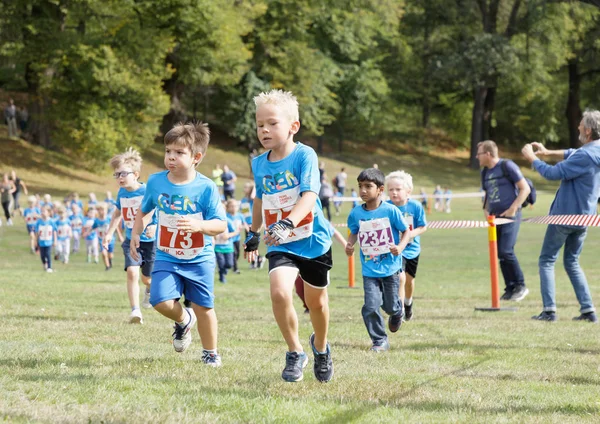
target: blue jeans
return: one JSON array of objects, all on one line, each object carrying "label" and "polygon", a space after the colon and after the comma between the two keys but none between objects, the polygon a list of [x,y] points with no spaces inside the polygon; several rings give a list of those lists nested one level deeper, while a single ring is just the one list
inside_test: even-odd
[{"label": "blue jeans", "polygon": [[515,222],[497,226],[497,237],[498,257],[500,266],[505,283],[507,289],[514,289],[515,287],[525,285],[524,276],[514,250],[521,222],[521,211],[515,216]]},{"label": "blue jeans", "polygon": [[564,244],[564,267],[568,275],[580,305],[581,313],[591,312],[595,310],[585,275],[579,264],[579,258],[587,232],[587,228],[552,225],[548,225],[539,259],[539,270],[541,285],[541,291],[544,311],[556,311],[555,292],[555,281],[554,266],[561,248]]},{"label": "blue jeans", "polygon": [[234,252],[223,253],[219,252],[215,252],[219,273],[219,282],[225,282],[225,276],[227,275],[228,269],[232,268],[234,264]]},{"label": "blue jeans", "polygon": [[370,337],[373,343],[380,343],[388,339],[385,329],[385,323],[380,311],[381,306],[388,315],[396,315],[402,313],[402,303],[400,302],[398,293],[399,287],[399,273],[395,273],[389,277],[376,278],[363,276],[364,294],[364,304],[362,308],[362,313],[363,319]]}]

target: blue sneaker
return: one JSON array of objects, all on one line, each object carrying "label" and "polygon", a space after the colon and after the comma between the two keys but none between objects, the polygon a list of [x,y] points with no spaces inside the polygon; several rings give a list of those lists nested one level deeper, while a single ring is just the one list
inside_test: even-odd
[{"label": "blue sneaker", "polygon": [[315,334],[313,333],[310,337],[309,342],[313,352],[314,356],[314,374],[318,381],[322,382],[326,382],[330,381],[334,373],[334,369],[331,356],[329,343],[326,344],[326,353],[319,353],[314,346],[314,342]]},{"label": "blue sneaker", "polygon": [[284,369],[282,373],[282,379],[288,382],[297,382],[303,380],[303,370],[307,365],[308,361],[308,357],[305,352],[286,352],[286,364]]},{"label": "blue sneaker", "polygon": [[552,322],[556,322],[557,320],[557,316],[555,312],[544,311],[539,314],[540,315],[535,315],[531,317],[531,319],[541,321]]},{"label": "blue sneaker", "polygon": [[376,342],[375,341],[370,349],[370,350],[377,353],[388,351],[390,348],[389,342],[385,338],[384,340]]}]

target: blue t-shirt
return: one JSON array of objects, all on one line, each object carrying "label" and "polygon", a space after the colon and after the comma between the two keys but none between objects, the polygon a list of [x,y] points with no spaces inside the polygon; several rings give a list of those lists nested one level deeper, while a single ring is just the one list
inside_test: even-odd
[{"label": "blue t-shirt", "polygon": [[24,218],[27,226],[29,227],[31,226],[35,226],[37,221],[39,218],[41,214],[41,210],[36,207],[32,207],[34,208],[26,208],[23,213]]},{"label": "blue t-shirt", "polygon": [[400,238],[399,233],[406,231],[408,227],[398,208],[389,203],[381,202],[380,206],[373,210],[366,210],[363,204],[352,209],[347,222],[350,232],[358,235],[357,240],[359,245],[363,276],[368,277],[380,278],[390,276],[402,269],[402,255],[394,256],[389,250],[389,244],[398,245]]},{"label": "blue t-shirt", "polygon": [[240,212],[243,216],[247,225],[251,225],[252,223],[252,216],[253,200],[245,197],[241,199],[240,204]]},{"label": "blue t-shirt", "polygon": [[[92,228],[96,233],[101,243],[102,242],[106,234],[111,222],[111,217],[107,216],[103,219],[95,218]],[[111,240],[110,245],[114,245],[116,239],[114,232]]]},{"label": "blue t-shirt", "polygon": [[84,219],[83,215],[79,214],[75,215],[71,215],[73,216],[69,217],[70,223],[73,233],[76,233],[81,234]]},{"label": "blue t-shirt", "polygon": [[49,247],[53,245],[54,239],[54,234],[56,230],[55,224],[53,223],[51,219],[44,220],[40,218],[36,223],[36,233],[38,240],[38,245],[41,247]]},{"label": "blue t-shirt", "polygon": [[[360,205],[360,202],[357,200],[353,200],[352,202],[352,206],[353,208]],[[359,197],[357,193],[353,190],[352,189],[351,196],[351,197],[355,198]]]},{"label": "blue t-shirt", "polygon": [[[272,162],[268,158],[271,150],[253,159],[252,168],[256,186],[256,197],[262,200],[262,207],[263,221],[266,228],[280,220],[286,218],[299,200],[303,192],[313,192],[318,195],[320,187],[317,155],[312,148],[297,142],[293,151],[284,159]],[[298,223],[287,239],[277,246],[267,246],[267,253],[274,252],[284,252],[307,258],[315,258],[326,253],[331,248],[331,239],[328,233],[327,221],[323,214],[321,203],[317,196],[315,205],[310,213]]]},{"label": "blue t-shirt", "polygon": [[95,222],[95,218],[85,217],[83,223],[83,227],[90,231],[85,238],[85,240],[90,241],[97,239],[98,235],[94,230],[93,232],[93,226]]},{"label": "blue t-shirt", "polygon": [[[396,206],[400,211],[406,223],[411,231],[417,228],[427,226],[425,211],[421,203],[413,199],[408,199],[407,204],[402,206]],[[419,256],[421,250],[420,245],[420,236],[416,236],[415,238],[411,239],[402,253],[402,256],[407,259],[413,259]],[[393,204],[390,200],[388,203]]]},{"label": "blue t-shirt", "polygon": [[[121,211],[123,221],[122,221],[126,231],[125,235],[127,239],[131,240],[131,234],[135,219],[136,214],[141,204],[146,192],[147,188],[145,184],[141,183],[141,185],[136,191],[129,191],[124,188],[119,189],[116,201],[117,208]],[[156,220],[153,216],[153,221],[145,228],[140,237],[140,242],[151,242],[156,240],[156,235],[151,238],[146,235],[146,230],[151,226],[156,224]]]},{"label": "blue t-shirt", "polygon": [[68,218],[63,220],[60,219],[56,221],[57,240],[59,241],[63,241],[69,239],[70,234],[72,233],[71,228],[71,224]]},{"label": "blue t-shirt", "polygon": [[106,198],[105,201],[105,202],[107,205],[107,214],[112,217],[112,215],[117,208],[117,204],[115,200]]},{"label": "blue t-shirt", "polygon": [[223,182],[223,190],[226,191],[233,191],[235,188],[234,178],[236,178],[236,176],[234,172],[230,170],[221,174],[221,179]]},{"label": "blue t-shirt", "polygon": [[483,187],[486,193],[487,199],[487,212],[494,215],[498,215],[508,210],[517,197],[519,192],[516,183],[523,179],[523,175],[517,165],[510,160],[506,160],[507,177],[503,177],[502,163],[501,159],[493,168],[481,170],[484,174]]},{"label": "blue t-shirt", "polygon": [[237,212],[237,213],[233,215],[227,214],[227,219],[232,221],[233,226],[233,230],[230,230],[230,233],[239,229],[240,233],[237,235],[231,238],[231,241],[234,242],[240,241],[241,237],[241,228],[245,220],[244,216],[239,212]]},{"label": "blue t-shirt", "polygon": [[145,195],[141,207],[144,214],[156,209],[158,223],[156,260],[179,263],[198,263],[214,260],[213,237],[199,233],[189,233],[177,230],[177,222],[181,216],[187,216],[193,219],[206,220],[218,219],[226,222],[225,211],[220,201],[219,191],[214,181],[196,172],[196,178],[190,183],[179,185],[174,184],[168,180],[168,171],[163,171],[152,175],[149,179]]}]

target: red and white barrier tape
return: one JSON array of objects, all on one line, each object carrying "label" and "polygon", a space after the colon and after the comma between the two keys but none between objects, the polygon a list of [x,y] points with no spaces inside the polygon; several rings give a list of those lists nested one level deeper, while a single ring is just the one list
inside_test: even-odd
[{"label": "red and white barrier tape", "polygon": [[[522,222],[527,223],[554,225],[583,226],[590,227],[600,227],[600,215],[555,215],[553,216],[544,216],[522,219]],[[460,220],[447,220],[445,221],[430,221],[426,224],[428,229],[444,229],[467,228],[484,228],[488,227],[488,221]],[[498,225],[514,222],[513,220],[505,218],[496,218],[494,222]],[[333,224],[334,227],[347,227],[347,224],[343,223],[341,224]]]},{"label": "red and white barrier tape", "polygon": [[[411,194],[410,197],[414,199],[420,199],[425,197],[429,200],[443,200],[447,198],[482,198],[485,193],[483,192],[471,192],[469,193],[451,193],[447,195],[442,193],[438,195],[428,194],[424,195],[418,194]],[[331,199],[331,201],[336,202],[357,202],[361,203],[363,200],[359,197],[338,197],[336,196]],[[386,200],[388,196],[384,196],[384,200]]]}]

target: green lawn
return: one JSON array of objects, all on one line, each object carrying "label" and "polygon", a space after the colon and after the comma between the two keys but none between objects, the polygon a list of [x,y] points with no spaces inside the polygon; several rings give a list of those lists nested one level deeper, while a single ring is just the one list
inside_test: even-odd
[{"label": "green lawn", "polygon": [[[334,247],[334,266],[330,291],[331,319],[330,335],[336,375],[328,385],[316,382],[310,361],[303,382],[292,384],[280,380],[286,349],[272,316],[266,269],[255,271],[242,264],[242,274],[230,276],[228,284],[216,286],[222,369],[209,369],[201,364],[197,332],[191,347],[183,354],[174,353],[171,343],[171,323],[152,311],[146,311],[144,326],[127,325],[128,306],[121,255],[118,251],[115,268],[107,273],[101,265],[87,264],[82,254],[73,256],[70,265],[56,264],[57,273],[44,274],[39,257],[29,254],[24,226],[19,218],[15,227],[0,227],[0,419],[9,422],[186,422],[221,423],[288,422],[293,423],[504,422],[598,422],[600,414],[600,326],[570,321],[578,312],[576,299],[560,263],[557,275],[559,322],[552,324],[531,321],[529,317],[541,311],[537,261],[545,226],[523,224],[517,249],[531,292],[516,312],[476,313],[474,307],[491,305],[486,229],[432,230],[425,234],[416,290],[414,319],[391,337],[392,350],[381,355],[369,352],[369,340],[361,317],[362,291],[339,288],[347,285],[346,259],[340,246]],[[599,231],[591,228],[581,260],[596,300],[600,297]],[[454,200],[452,214],[433,214],[429,219],[481,219],[480,205],[476,199]],[[542,193],[534,210],[526,210],[527,217],[545,213],[552,196]],[[311,328],[298,300],[302,338],[307,349]]]}]

